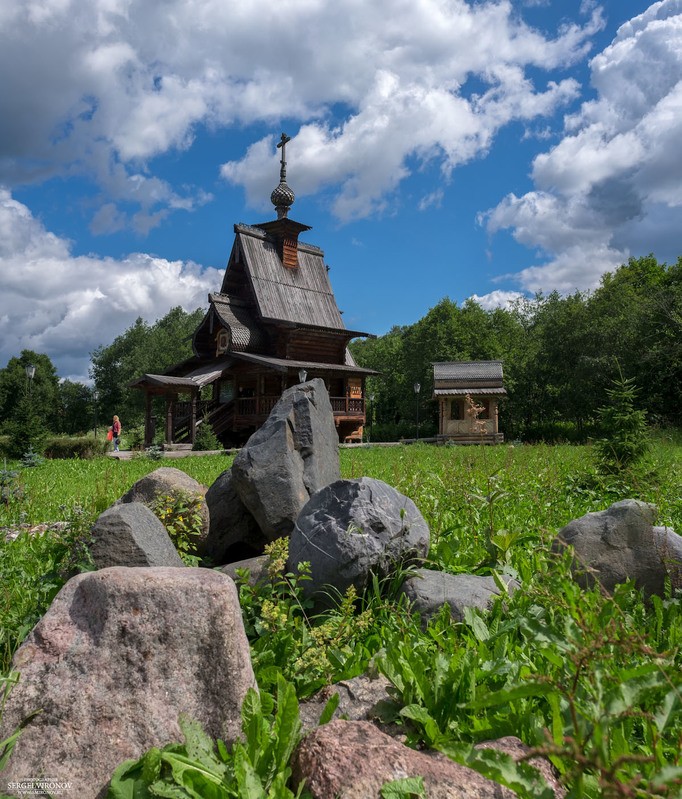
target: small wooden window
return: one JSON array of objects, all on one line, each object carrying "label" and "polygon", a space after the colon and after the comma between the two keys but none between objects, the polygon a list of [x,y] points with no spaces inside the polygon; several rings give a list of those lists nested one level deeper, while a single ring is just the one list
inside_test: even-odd
[{"label": "small wooden window", "polygon": [[225,353],[229,349],[230,343],[230,334],[228,330],[221,329],[218,333],[216,339],[216,354],[219,355]]},{"label": "small wooden window", "polygon": [[464,420],[464,401],[460,399],[452,399],[450,406],[450,420]]}]

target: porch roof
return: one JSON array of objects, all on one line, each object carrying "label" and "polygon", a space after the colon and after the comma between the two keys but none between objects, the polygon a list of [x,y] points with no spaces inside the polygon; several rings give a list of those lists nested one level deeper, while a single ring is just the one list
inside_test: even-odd
[{"label": "porch roof", "polygon": [[143,388],[147,386],[154,387],[185,388],[189,389],[202,388],[218,379],[224,371],[234,364],[233,358],[227,357],[201,364],[183,376],[168,374],[146,374],[129,384],[130,387]]},{"label": "porch roof", "polygon": [[308,371],[351,374],[372,375],[379,374],[374,370],[360,367],[353,364],[334,364],[285,359],[251,353],[233,352],[234,358],[264,366],[283,373],[304,369]]}]

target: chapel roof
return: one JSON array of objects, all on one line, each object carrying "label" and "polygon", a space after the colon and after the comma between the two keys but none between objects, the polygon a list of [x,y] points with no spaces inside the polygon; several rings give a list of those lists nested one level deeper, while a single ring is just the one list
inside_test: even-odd
[{"label": "chapel roof", "polygon": [[503,384],[503,369],[502,362],[498,360],[489,361],[473,361],[439,362],[433,364],[434,380],[434,396],[461,395],[472,393],[480,395],[486,395],[507,394]]}]

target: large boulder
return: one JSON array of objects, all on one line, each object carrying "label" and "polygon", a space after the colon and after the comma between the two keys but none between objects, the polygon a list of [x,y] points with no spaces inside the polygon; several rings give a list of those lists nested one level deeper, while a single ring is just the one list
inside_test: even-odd
[{"label": "large boulder", "polygon": [[149,508],[137,501],[125,504],[112,506],[100,515],[90,531],[92,540],[89,549],[94,565],[99,569],[116,566],[143,567],[178,567],[184,565],[164,526]]},{"label": "large boulder", "polygon": [[428,525],[413,502],[394,488],[377,479],[364,477],[353,480],[339,480],[324,488],[312,497],[300,513],[290,539],[288,568],[294,572],[300,562],[310,562],[312,580],[302,583],[305,596],[313,597],[321,604],[326,604],[328,585],[342,594],[352,585],[360,592],[367,586],[371,573],[386,575],[399,566],[424,560],[428,553],[430,538]]},{"label": "large boulder", "polygon": [[666,528],[656,528],[659,532],[655,534],[653,525],[656,513],[656,506],[636,500],[628,499],[613,504],[605,511],[589,513],[571,522],[559,531],[553,545],[554,551],[560,551],[570,545],[574,552],[573,569],[576,579],[583,585],[592,585],[597,582],[608,591],[612,591],[617,584],[631,580],[647,594],[663,595],[666,575],[678,572],[680,565],[679,554],[682,550],[682,541],[673,531]]},{"label": "large boulder", "polygon": [[[412,776],[422,776],[428,799],[515,799],[515,792],[485,778],[472,769],[458,764],[441,754],[416,751],[386,735],[369,722],[335,720],[315,730],[304,739],[295,753],[293,763],[293,784],[298,785],[303,779],[313,799],[381,799],[381,787],[386,782]],[[508,739],[486,743],[481,746],[501,749],[517,760],[530,751],[517,739]],[[536,759],[530,762],[540,769],[558,799],[566,794],[553,774],[550,763]]]},{"label": "large boulder", "polygon": [[210,523],[208,506],[205,499],[206,487],[181,470],[169,467],[161,467],[136,481],[133,485],[115,504],[123,504],[137,502],[144,504],[151,509],[161,497],[183,494],[200,498],[198,506],[202,521],[199,538],[194,542],[198,552],[203,555],[204,542],[208,534]]},{"label": "large boulder", "polygon": [[[419,614],[423,623],[439,612],[445,604],[449,607],[452,618],[456,621],[463,621],[466,608],[489,609],[495,597],[499,595],[500,591],[493,577],[464,574],[455,575],[430,569],[420,569],[402,583],[401,590],[411,603],[413,611]],[[507,589],[510,593],[518,586],[518,582],[508,577]]]},{"label": "large boulder", "polygon": [[232,468],[235,489],[248,509],[257,521],[263,534],[268,541],[290,534],[299,513],[310,497],[321,488],[340,478],[338,439],[328,394],[322,379],[316,379],[291,387],[283,393],[264,425],[252,435],[235,459]]},{"label": "large boulder", "polygon": [[204,569],[144,568],[113,568],[76,576],[68,582],[15,655],[13,665],[22,675],[6,703],[0,729],[0,741],[6,737],[33,711],[41,710],[24,728],[3,775],[3,784],[49,776],[71,784],[63,799],[103,799],[113,768],[126,759],[137,758],[151,747],[184,740],[177,721],[180,713],[198,721],[210,735],[232,743],[240,733],[240,712],[245,693],[256,685],[234,582],[220,573]]},{"label": "large boulder", "polygon": [[222,565],[234,559],[233,555],[242,556],[262,552],[267,541],[254,517],[244,504],[235,489],[232,471],[229,469],[222,472],[206,492],[206,502],[208,506],[210,518],[209,532],[203,547],[203,552],[215,565]]}]

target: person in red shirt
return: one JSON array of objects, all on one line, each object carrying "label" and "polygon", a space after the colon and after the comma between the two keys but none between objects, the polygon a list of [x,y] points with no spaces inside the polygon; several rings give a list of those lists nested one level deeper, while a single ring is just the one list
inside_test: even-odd
[{"label": "person in red shirt", "polygon": [[114,447],[114,451],[119,451],[121,429],[121,423],[118,416],[114,414],[113,419],[112,430]]}]

